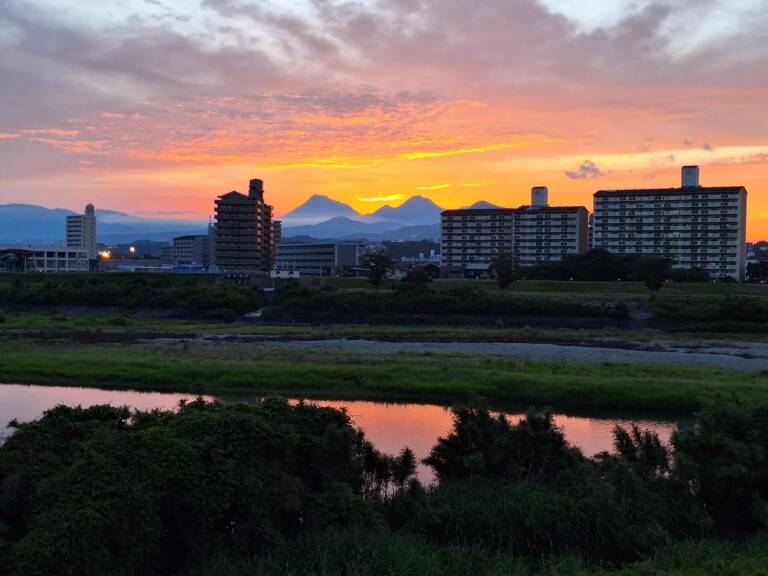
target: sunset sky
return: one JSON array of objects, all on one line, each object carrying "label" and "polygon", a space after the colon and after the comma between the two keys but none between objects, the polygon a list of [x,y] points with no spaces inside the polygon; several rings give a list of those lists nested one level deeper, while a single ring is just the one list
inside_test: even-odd
[{"label": "sunset sky", "polygon": [[481,199],[504,205],[522,205],[534,185],[549,185],[551,203],[592,206],[591,193],[602,188],[676,186],[681,164],[700,164],[703,185],[745,185],[749,192],[748,239],[768,238],[768,0],[616,0],[588,3],[581,0],[103,0],[1,0],[0,5],[0,203],[22,202],[80,210],[85,203],[146,216],[203,219],[212,211],[213,197],[232,189],[246,190],[248,178],[261,177],[278,216],[314,194],[326,194],[365,213],[420,193],[445,207],[459,207]]}]

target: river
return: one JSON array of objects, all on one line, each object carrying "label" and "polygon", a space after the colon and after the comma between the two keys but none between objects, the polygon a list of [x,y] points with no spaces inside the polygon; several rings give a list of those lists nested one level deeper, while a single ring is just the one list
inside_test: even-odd
[{"label": "river", "polygon": [[[375,446],[385,453],[396,454],[408,445],[419,459],[426,457],[438,438],[449,433],[452,426],[452,418],[449,407],[433,404],[396,403],[365,401],[327,400],[313,400],[314,404],[346,409],[357,427],[362,428]],[[86,407],[99,404],[122,406],[145,410],[154,408],[173,409],[183,400],[193,400],[198,396],[190,394],[125,390],[119,391],[90,388],[0,384],[0,437],[11,432],[6,426],[11,420],[26,422],[40,417],[44,411],[58,405]],[[664,442],[668,442],[673,432],[680,426],[679,422],[667,417],[630,417],[582,416],[556,411],[554,416],[556,424],[562,427],[567,439],[589,456],[612,448],[612,430],[617,425],[628,426],[634,423],[641,427],[654,430]],[[203,396],[207,400],[219,400],[223,402],[244,401],[258,401],[258,397],[223,397]],[[432,481],[432,470],[422,465],[419,469],[419,477],[426,482]],[[502,410],[513,423],[520,420],[524,414],[518,410]]]}]

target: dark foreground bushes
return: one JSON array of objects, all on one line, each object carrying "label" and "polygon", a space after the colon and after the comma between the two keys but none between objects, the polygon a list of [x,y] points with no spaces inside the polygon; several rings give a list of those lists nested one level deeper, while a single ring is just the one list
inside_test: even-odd
[{"label": "dark foreground bushes", "polygon": [[[671,447],[663,445],[652,432],[616,429],[615,451],[588,458],[568,444],[549,416],[531,414],[515,426],[482,410],[456,409],[454,430],[434,447],[426,462],[434,468],[440,483],[426,489],[413,479],[415,463],[409,450],[395,458],[379,454],[341,411],[269,400],[258,406],[224,406],[199,402],[182,406],[179,412],[132,413],[123,409],[97,407],[86,410],[58,407],[37,422],[20,426],[0,449],[0,573],[9,575],[174,574],[190,569],[196,574],[479,574],[572,573],[594,566],[620,567],[648,556],[684,554],[675,561],[685,569],[695,557],[704,565],[718,559],[722,574],[761,574],[757,571],[724,570],[733,555],[766,557],[764,541],[754,553],[738,544],[766,530],[768,523],[768,409],[724,402],[703,412],[694,428],[675,434]],[[654,574],[651,568],[626,573]],[[708,545],[691,544],[709,538]]]},{"label": "dark foreground bushes", "polygon": [[261,316],[268,320],[302,320],[361,321],[378,317],[391,319],[397,317],[413,319],[415,315],[430,317],[472,316],[497,318],[502,317],[584,318],[606,320],[626,320],[628,313],[625,308],[618,309],[613,304],[598,302],[592,303],[566,300],[522,298],[515,294],[469,286],[454,288],[435,287],[429,284],[403,283],[393,290],[370,291],[360,290],[311,289],[299,286],[290,286],[279,291]]},{"label": "dark foreground bushes", "polygon": [[375,521],[370,507],[363,506],[363,495],[373,500],[384,494],[396,480],[403,486],[413,472],[413,460],[407,452],[399,460],[380,455],[341,411],[272,401],[256,406],[242,405],[227,407],[198,401],[181,407],[178,414],[163,412],[135,413],[105,406],[86,409],[57,407],[36,422],[21,426],[0,449],[0,574],[32,576],[57,574],[96,575],[171,574],[218,551],[247,556],[306,530],[329,526],[368,525]]},{"label": "dark foreground bushes", "polygon": [[260,308],[264,301],[262,292],[255,289],[227,284],[215,284],[213,276],[201,275],[118,273],[111,274],[53,274],[45,275],[23,274],[5,275],[0,280],[0,302],[11,304],[102,306],[129,308],[149,307],[162,308],[175,308],[222,313],[251,311]]}]

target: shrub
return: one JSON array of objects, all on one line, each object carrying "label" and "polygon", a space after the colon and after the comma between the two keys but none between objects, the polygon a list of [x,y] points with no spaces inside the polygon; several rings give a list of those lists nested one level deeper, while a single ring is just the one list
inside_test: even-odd
[{"label": "shrub", "polygon": [[493,418],[486,410],[458,408],[453,410],[454,424],[453,431],[446,437],[440,439],[424,462],[432,467],[440,481],[473,478],[519,480],[550,479],[581,464],[584,459],[579,450],[568,445],[561,430],[554,425],[551,414],[538,414],[530,413],[514,426],[502,415]]},{"label": "shrub", "polygon": [[394,467],[392,459],[379,454],[341,411],[270,400],[260,405],[221,406],[198,401],[181,406],[179,412],[131,412],[124,408],[100,406],[87,409],[57,407],[38,421],[20,426],[0,449],[0,566],[11,567],[3,573],[16,575],[61,574],[77,575],[175,573],[188,562],[219,552],[245,554],[267,547],[308,528],[373,522],[373,508],[363,506],[363,496],[378,498],[385,496],[377,490],[408,480],[408,456]]},{"label": "shrub", "polygon": [[678,432],[673,436],[676,470],[680,478],[703,505],[720,531],[754,531],[768,526],[768,407],[745,406],[735,401],[723,401],[708,407],[699,415],[696,426],[690,430]]}]

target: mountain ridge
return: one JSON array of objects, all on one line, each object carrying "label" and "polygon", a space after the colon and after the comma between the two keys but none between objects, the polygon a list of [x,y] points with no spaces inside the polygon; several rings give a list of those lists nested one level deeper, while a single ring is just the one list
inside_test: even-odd
[{"label": "mountain ridge", "polygon": [[[0,233],[4,243],[13,244],[33,242],[48,242],[62,240],[66,237],[66,216],[79,214],[66,208],[50,208],[32,204],[18,203],[0,204]],[[118,211],[97,209],[97,240],[101,242],[113,242],[116,238],[133,240],[151,237],[160,240],[167,240],[180,233],[203,233],[207,228],[207,222],[164,219],[143,218]]]}]

